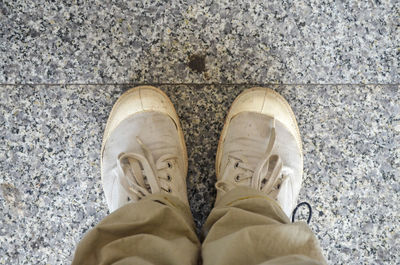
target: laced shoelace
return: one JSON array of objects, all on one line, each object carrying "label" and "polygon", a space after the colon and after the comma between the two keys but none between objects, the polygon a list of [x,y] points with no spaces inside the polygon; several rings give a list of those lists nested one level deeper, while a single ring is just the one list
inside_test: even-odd
[{"label": "laced shoelace", "polygon": [[[272,155],[271,153],[274,146],[276,137],[275,120],[273,120],[270,137],[269,138],[267,148],[254,170],[247,166],[245,159],[231,154],[229,157],[237,161],[234,165],[235,168],[241,168],[250,173],[245,177],[236,176],[234,181],[239,182],[249,179],[251,179],[250,187],[259,190],[276,199],[282,183],[287,179],[292,180],[287,176],[282,174],[283,164],[281,158],[277,155]],[[225,192],[235,187],[236,185],[232,183],[221,180],[216,183],[216,188],[221,191]],[[309,223],[311,219],[312,211],[310,204],[306,202],[300,202],[295,208],[292,213],[292,222],[295,222],[295,215],[299,207],[306,205],[309,210],[309,215],[306,222]]]},{"label": "laced shoelace", "polygon": [[147,195],[163,191],[171,193],[171,187],[166,188],[161,186],[159,180],[170,181],[172,180],[172,176],[168,174],[166,177],[159,176],[158,172],[161,170],[172,167],[172,165],[169,161],[176,159],[176,156],[168,154],[162,156],[155,162],[151,152],[141,140],[137,137],[136,139],[142,148],[144,156],[137,153],[122,153],[118,156],[116,174],[122,186],[131,200],[139,200]]},{"label": "laced shoelace", "polygon": [[292,222],[295,222],[295,216],[297,211],[300,207],[304,205],[307,206],[308,210],[308,213],[307,224],[309,224],[312,216],[312,208],[310,204],[306,202],[302,202],[298,204],[295,208],[292,213]]},{"label": "laced shoelace", "polygon": [[[240,157],[230,153],[230,158],[237,161],[234,166],[236,168],[240,168],[247,172],[246,176],[242,177],[238,174],[235,178],[235,182],[239,182],[251,179],[250,186],[255,189],[262,191],[271,196],[275,198],[279,190],[280,186],[287,178],[287,176],[282,175],[282,171],[283,165],[281,158],[277,155],[272,155],[272,150],[274,146],[276,135],[275,128],[275,124],[273,123],[270,136],[268,142],[267,148],[265,152],[262,156],[259,162],[254,169],[246,165],[246,159]],[[218,190],[227,191],[223,187],[232,186],[224,181],[220,181],[215,184]],[[227,188],[230,190],[230,187]]]}]

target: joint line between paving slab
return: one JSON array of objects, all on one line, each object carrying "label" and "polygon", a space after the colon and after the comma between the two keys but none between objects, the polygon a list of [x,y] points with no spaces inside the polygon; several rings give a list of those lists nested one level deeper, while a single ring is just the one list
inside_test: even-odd
[{"label": "joint line between paving slab", "polygon": [[400,83],[357,83],[295,83],[153,83],[148,83],[14,83],[10,83],[0,84],[0,86],[138,86],[142,85],[163,86],[226,86],[393,86],[400,85]]}]

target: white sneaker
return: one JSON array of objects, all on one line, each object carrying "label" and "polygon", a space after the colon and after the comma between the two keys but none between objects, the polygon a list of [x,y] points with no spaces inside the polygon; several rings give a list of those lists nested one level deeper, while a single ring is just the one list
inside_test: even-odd
[{"label": "white sneaker", "polygon": [[256,87],[242,92],[233,103],[228,114],[219,142],[216,159],[217,189],[217,202],[222,194],[237,186],[246,186],[263,191],[276,200],[289,218],[295,206],[302,182],[303,160],[301,138],[294,114],[286,100],[272,89]]},{"label": "white sneaker", "polygon": [[110,212],[116,210],[130,201],[136,201],[149,194],[164,192],[172,194],[180,198],[184,203],[188,204],[187,194],[186,179],[188,165],[186,148],[180,122],[173,105],[167,95],[157,88],[148,86],[142,86],[131,89],[123,94],[115,104],[108,119],[104,134],[101,152],[101,172],[104,192]]}]

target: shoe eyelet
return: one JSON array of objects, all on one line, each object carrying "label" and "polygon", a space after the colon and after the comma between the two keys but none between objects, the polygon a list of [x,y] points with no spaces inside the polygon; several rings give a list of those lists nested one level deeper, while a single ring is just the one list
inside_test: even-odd
[{"label": "shoe eyelet", "polygon": [[240,181],[240,176],[238,174],[235,178],[235,181],[238,182]]},{"label": "shoe eyelet", "polygon": [[169,162],[167,162],[168,168],[172,168],[172,164]]},{"label": "shoe eyelet", "polygon": [[170,175],[167,175],[167,181],[171,181],[171,179],[172,179]]},{"label": "shoe eyelet", "polygon": [[170,193],[172,192],[171,188],[169,186],[167,192]]},{"label": "shoe eyelet", "polygon": [[238,168],[239,166],[239,162],[236,162],[234,166],[234,168]]}]

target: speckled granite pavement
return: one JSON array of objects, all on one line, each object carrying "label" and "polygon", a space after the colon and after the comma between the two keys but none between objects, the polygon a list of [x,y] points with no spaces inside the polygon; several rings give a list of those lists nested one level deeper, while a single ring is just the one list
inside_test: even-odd
[{"label": "speckled granite pavement", "polygon": [[108,213],[100,181],[99,152],[103,129],[111,107],[120,94],[134,84],[160,84],[175,104],[182,121],[189,153],[188,189],[193,213],[199,228],[211,209],[215,197],[214,160],[218,137],[227,111],[235,96],[253,84],[268,84],[286,97],[297,115],[304,145],[305,159],[305,180],[300,199],[311,203],[314,211],[311,227],[319,238],[324,252],[330,264],[400,264],[400,197],[400,0],[373,1],[279,1],[206,0],[168,1],[48,1],[4,0],[0,5],[0,264],[69,264],[76,245],[85,233]]},{"label": "speckled granite pavement", "polygon": [[[189,0],[181,1],[114,1],[92,0],[88,1],[6,0],[0,2],[0,82],[12,84],[29,83],[73,83],[77,84],[98,83],[246,83],[275,83],[294,84],[315,83],[335,84],[362,83],[387,84],[400,83],[400,2],[396,0],[372,1],[323,1],[319,0],[299,1],[276,0],[270,1],[257,0],[251,1],[240,0],[202,1]],[[195,74],[186,66],[192,54],[206,55],[206,71]]]},{"label": "speckled granite pavement", "polygon": [[[85,232],[93,226],[108,213],[101,185],[99,167],[99,153],[103,128],[114,101],[128,86],[33,86],[0,86],[0,124],[1,128],[0,149],[0,217],[0,264],[69,264],[75,247]],[[400,126],[399,86],[313,86],[281,85],[272,87],[285,96],[292,106],[298,119],[304,145],[305,159],[305,179],[301,199],[311,203],[315,212],[310,226],[320,239],[323,250],[331,264],[399,264],[399,210]],[[223,119],[234,97],[248,86],[173,86],[161,86],[171,98],[181,119],[188,147],[189,159],[188,189],[193,212],[198,225],[203,223],[213,204],[215,193],[214,159],[218,137],[223,125]]]}]

